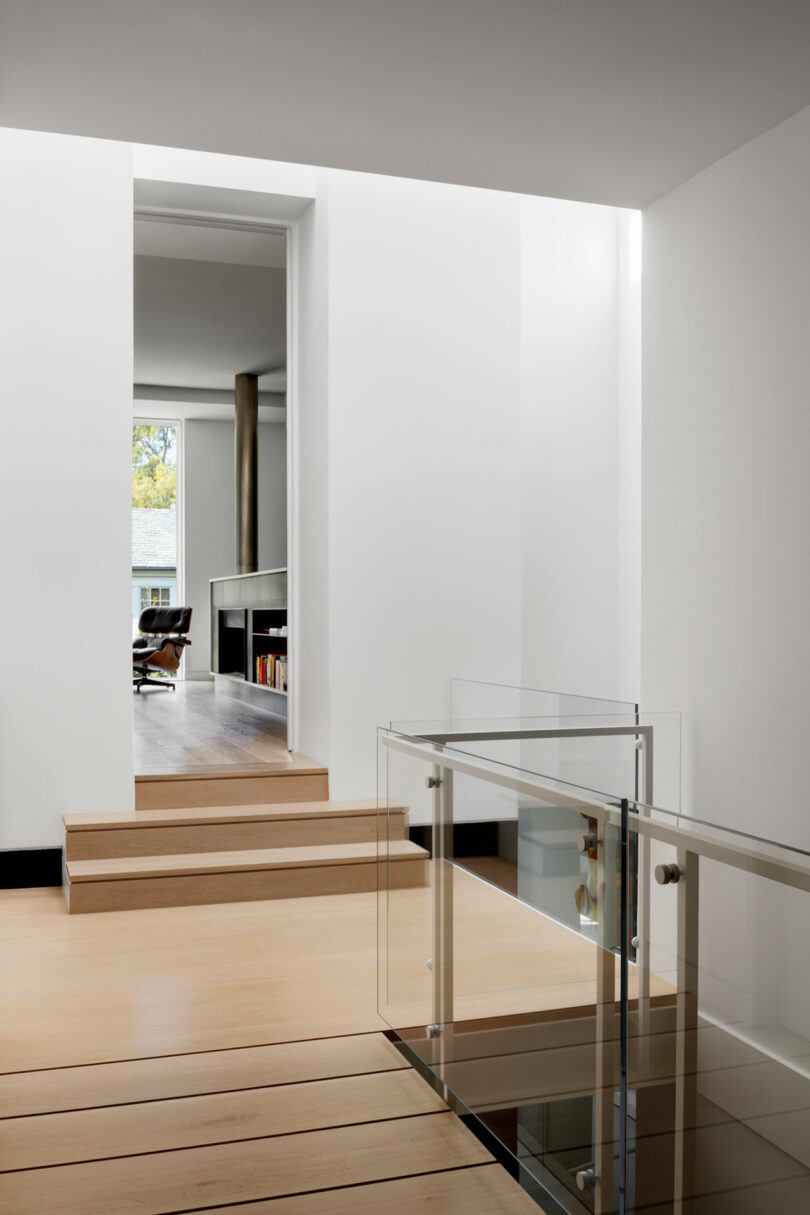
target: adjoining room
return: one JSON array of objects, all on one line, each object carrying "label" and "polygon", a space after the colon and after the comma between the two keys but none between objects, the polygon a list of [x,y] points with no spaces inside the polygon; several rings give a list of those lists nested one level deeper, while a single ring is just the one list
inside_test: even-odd
[{"label": "adjoining room", "polygon": [[[134,684],[135,775],[184,772],[225,766],[250,767],[287,762],[287,500],[286,399],[287,351],[287,235],[284,229],[256,221],[216,218],[143,202],[136,208],[134,231],[133,554],[133,647],[143,666]],[[174,612],[184,605],[191,613],[186,634],[173,646]],[[145,609],[170,609],[167,615],[144,617],[149,635],[139,637],[138,620]],[[258,599],[256,612],[242,604],[246,584]],[[277,571],[244,584],[237,576]]]}]

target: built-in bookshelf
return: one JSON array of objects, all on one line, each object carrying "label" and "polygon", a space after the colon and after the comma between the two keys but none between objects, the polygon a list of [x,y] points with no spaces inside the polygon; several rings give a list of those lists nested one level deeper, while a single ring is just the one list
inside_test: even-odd
[{"label": "built-in bookshelf", "polygon": [[284,717],[289,689],[288,665],[287,570],[281,569],[210,580],[211,631],[211,672],[223,690],[241,699],[246,699]]}]

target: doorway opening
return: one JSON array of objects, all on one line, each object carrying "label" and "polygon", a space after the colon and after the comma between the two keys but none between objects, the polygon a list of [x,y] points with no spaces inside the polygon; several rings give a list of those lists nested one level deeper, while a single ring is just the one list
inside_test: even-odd
[{"label": "doorway opening", "polygon": [[[169,696],[162,687],[144,688],[144,697],[135,697],[135,776],[192,774],[226,768],[245,769],[291,762],[288,749],[287,498],[288,231],[264,220],[162,205],[151,184],[145,201],[137,195],[134,222],[133,555],[133,626],[144,608],[185,607],[192,614],[176,690]],[[150,564],[136,566],[136,552],[151,546]]]}]

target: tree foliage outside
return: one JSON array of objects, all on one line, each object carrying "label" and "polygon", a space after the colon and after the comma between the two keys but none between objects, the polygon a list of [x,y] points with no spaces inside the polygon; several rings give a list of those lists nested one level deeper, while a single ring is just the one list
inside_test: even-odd
[{"label": "tree foliage outside", "polygon": [[176,426],[134,425],[132,435],[132,507],[167,509],[176,506],[177,475],[176,460]]}]

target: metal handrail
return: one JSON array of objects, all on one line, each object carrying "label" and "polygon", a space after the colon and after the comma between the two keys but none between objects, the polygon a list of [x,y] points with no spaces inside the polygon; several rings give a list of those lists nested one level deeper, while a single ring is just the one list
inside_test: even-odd
[{"label": "metal handrail", "polygon": [[[623,727],[562,728],[558,730],[462,732],[434,733],[416,738],[384,729],[381,734],[383,745],[435,766],[440,755],[441,766],[464,775],[469,775],[521,794],[571,809],[620,829],[621,810],[590,792],[560,780],[523,771],[519,777],[504,772],[500,761],[452,753],[446,749],[452,742],[586,736],[615,734],[638,735],[645,741],[645,761],[650,762],[653,726],[634,725]],[[695,828],[689,819],[679,816],[673,824],[650,817],[650,813],[671,814],[657,808],[646,800],[636,802],[631,799],[631,807],[640,811],[632,818],[632,830],[644,837],[694,852],[709,859],[810,892],[810,854],[786,849],[784,845],[748,839],[744,842],[726,838],[727,829],[721,827]]]}]

